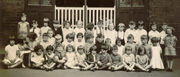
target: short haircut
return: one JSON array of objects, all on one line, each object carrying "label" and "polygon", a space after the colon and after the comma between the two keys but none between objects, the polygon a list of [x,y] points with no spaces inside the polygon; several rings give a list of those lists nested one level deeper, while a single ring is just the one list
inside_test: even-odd
[{"label": "short haircut", "polygon": [[158,43],[159,41],[160,40],[156,37],[152,37],[151,40],[152,43]]},{"label": "short haircut", "polygon": [[174,34],[175,30],[173,27],[169,26],[167,27],[165,32],[167,33],[167,30],[170,29],[172,30],[172,34],[173,32]]},{"label": "short haircut", "polygon": [[16,41],[16,40],[15,36],[9,36],[9,41],[12,40]]},{"label": "short haircut", "polygon": [[38,52],[41,48],[42,52],[44,50],[42,45],[38,45],[34,47],[34,52]]},{"label": "short haircut", "polygon": [[89,50],[90,54],[92,51],[97,51],[97,49],[96,45],[92,45]]},{"label": "short haircut", "polygon": [[48,33],[44,33],[43,36],[44,38],[44,36],[48,36]]},{"label": "short haircut", "polygon": [[54,35],[54,32],[52,29],[48,29],[47,33],[50,31],[52,31]]},{"label": "short haircut", "polygon": [[66,46],[66,52],[68,52],[68,49],[69,47],[73,49],[73,53],[75,51],[75,47],[73,45],[69,44]]},{"label": "short haircut", "polygon": [[116,46],[118,42],[121,42],[122,44],[122,39],[121,38],[117,38],[116,41]]},{"label": "short haircut", "polygon": [[104,35],[100,33],[101,34],[97,34],[97,38],[99,38],[103,37],[104,39]]},{"label": "short haircut", "polygon": [[65,28],[65,25],[69,23],[71,27],[70,21],[66,20],[66,22],[65,20],[63,24]]},{"label": "short haircut", "polygon": [[146,35],[141,35],[141,40],[148,39],[148,36]]},{"label": "short haircut", "polygon": [[79,34],[78,32],[76,36],[78,39],[78,36],[82,36],[83,39],[83,33],[79,32]]},{"label": "short haircut", "polygon": [[156,25],[157,28],[157,26],[156,22],[154,22],[150,24],[150,28],[151,27]]},{"label": "short haircut", "polygon": [[94,24],[93,23],[89,23],[87,26],[88,31],[89,30],[92,30],[94,28]]},{"label": "short haircut", "polygon": [[103,20],[99,20],[98,24],[97,22],[98,25],[103,24]]},{"label": "short haircut", "polygon": [[46,47],[46,51],[50,50],[53,51],[54,50],[53,46],[50,45]]},{"label": "short haircut", "polygon": [[37,34],[33,32],[30,32],[27,36],[27,37],[32,39],[34,42],[37,37]]},{"label": "short haircut", "polygon": [[134,39],[134,36],[131,34],[129,34],[127,38],[128,39]]},{"label": "short haircut", "polygon": [[118,48],[115,44],[112,48],[112,50],[118,50]]},{"label": "short haircut", "polygon": [[70,33],[66,35],[66,39],[70,38],[70,39],[74,40],[74,34]]},{"label": "short haircut", "polygon": [[106,50],[108,50],[109,46],[104,44],[105,45],[101,45],[101,49]]},{"label": "short haircut", "polygon": [[106,38],[105,40],[105,44],[108,40],[109,41],[111,42],[111,39],[110,38]]},{"label": "short haircut", "polygon": [[86,31],[85,38],[87,40],[91,38],[94,38],[94,35],[93,34],[89,32],[88,34]]},{"label": "short haircut", "polygon": [[132,47],[130,46],[126,46],[125,48],[125,52],[129,49],[131,49],[132,52]]},{"label": "short haircut", "polygon": [[140,55],[140,54],[144,49],[144,54],[146,54],[146,50],[145,47],[139,47],[138,50],[137,54]]},{"label": "short haircut", "polygon": [[85,50],[84,46],[80,45],[77,47],[77,50],[81,50],[81,48],[84,52]]}]

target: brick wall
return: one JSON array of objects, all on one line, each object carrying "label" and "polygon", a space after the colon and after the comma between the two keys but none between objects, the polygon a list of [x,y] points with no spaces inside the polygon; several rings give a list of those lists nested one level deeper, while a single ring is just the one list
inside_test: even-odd
[{"label": "brick wall", "polygon": [[[3,39],[7,39],[7,38],[11,33],[11,35],[15,35],[17,30],[17,22],[20,21],[20,16],[23,11],[24,13],[24,0],[1,0],[1,3],[0,1],[2,8],[1,6],[2,12],[1,10],[2,18],[1,16],[2,24],[0,27],[3,33],[0,33],[3,35]],[[2,43],[3,42],[7,42],[5,41],[1,41],[1,45]]]}]

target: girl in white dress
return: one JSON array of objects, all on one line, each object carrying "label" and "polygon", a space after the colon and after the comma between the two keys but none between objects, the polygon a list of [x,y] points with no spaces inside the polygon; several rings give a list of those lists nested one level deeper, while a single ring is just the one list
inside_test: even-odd
[{"label": "girl in white dress", "polygon": [[160,56],[162,52],[162,50],[160,46],[158,46],[159,39],[157,37],[153,37],[151,40],[153,45],[152,46],[152,55],[151,64],[153,69],[164,69],[164,66],[162,60]]},{"label": "girl in white dress", "polygon": [[76,66],[77,64],[77,59],[76,55],[74,51],[75,51],[75,49],[73,45],[70,44],[66,46],[66,52],[67,50],[65,57],[66,55],[67,62],[65,64],[66,67],[70,69],[78,69],[80,68]]},{"label": "girl in white dress", "polygon": [[64,26],[62,30],[63,34],[63,40],[66,41],[67,41],[66,37],[69,33],[73,33],[73,29],[71,27],[70,21],[65,21]]}]

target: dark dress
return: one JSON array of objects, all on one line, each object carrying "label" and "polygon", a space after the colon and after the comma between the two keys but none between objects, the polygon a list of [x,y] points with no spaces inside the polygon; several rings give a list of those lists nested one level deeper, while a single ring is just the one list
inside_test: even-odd
[{"label": "dark dress", "polygon": [[[61,27],[59,27],[59,29],[58,27],[56,31],[54,28],[52,28],[54,32],[54,36],[55,35],[59,34],[63,37],[63,32]],[[62,38],[62,43],[64,39]]]}]

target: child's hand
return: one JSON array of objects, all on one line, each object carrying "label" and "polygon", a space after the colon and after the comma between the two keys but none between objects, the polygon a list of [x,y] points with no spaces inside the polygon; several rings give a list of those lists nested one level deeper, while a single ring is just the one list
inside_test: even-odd
[{"label": "child's hand", "polygon": [[102,65],[102,63],[100,61],[96,62],[100,65]]}]

